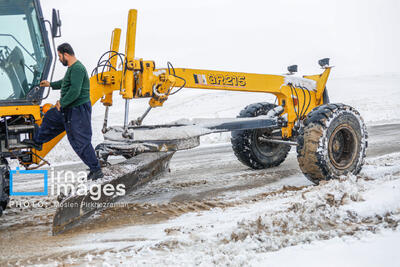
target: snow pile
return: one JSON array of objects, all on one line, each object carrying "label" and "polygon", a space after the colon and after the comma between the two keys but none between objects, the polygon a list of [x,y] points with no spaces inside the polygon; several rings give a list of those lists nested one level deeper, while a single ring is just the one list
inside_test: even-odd
[{"label": "snow pile", "polygon": [[[151,129],[129,129],[127,132],[128,136],[133,136],[132,141],[140,141],[163,140],[169,140],[182,139],[196,137],[207,134],[212,131],[201,126],[194,126],[186,126],[174,127]],[[124,138],[122,135],[124,131],[123,127],[117,127],[112,127],[104,136],[104,140],[119,141],[128,141],[131,139]]]},{"label": "snow pile", "polygon": [[[362,192],[373,189],[363,180],[357,181],[357,177],[351,176],[344,181],[333,181],[325,185],[316,188],[303,190],[300,195],[295,196],[295,200],[282,205],[282,209],[267,212],[260,216],[255,220],[243,220],[238,223],[238,228],[229,235],[224,238],[227,243],[234,241],[241,243],[246,247],[254,247],[257,252],[266,252],[279,250],[285,247],[320,240],[324,240],[348,235],[361,238],[365,232],[375,232],[383,228],[391,228],[396,229],[400,220],[399,212],[392,213],[386,210],[370,210],[370,212],[359,215],[355,203],[365,201]],[[400,194],[400,181],[390,183],[398,188],[395,193]],[[400,203],[395,207],[400,209]]]},{"label": "snow pile", "polygon": [[[237,229],[229,235],[225,235],[225,240],[237,242],[249,245],[253,244],[260,251],[274,251],[286,247],[318,240],[322,240],[349,235],[361,238],[368,231],[375,232],[384,228],[397,229],[400,219],[400,153],[390,155],[367,161],[367,165],[359,176],[350,175],[339,180],[333,180],[314,187],[307,187],[300,191],[288,193],[278,196],[287,199],[279,208],[265,212],[256,219],[245,219],[238,222]],[[276,195],[270,199],[276,199]]]},{"label": "snow pile", "polygon": [[316,85],[317,85],[316,81],[309,79],[288,75],[286,76],[284,76],[284,81],[283,86],[291,85],[295,87],[304,88],[310,91],[311,90],[316,91]]},{"label": "snow pile", "polygon": [[[278,251],[284,254],[285,248],[332,239],[344,240],[353,239],[367,239],[371,234],[389,230],[397,231],[400,220],[400,152],[366,161],[366,167],[359,176],[350,175],[337,180],[322,183],[318,186],[288,187],[279,188],[274,191],[241,198],[242,204],[222,209],[216,208],[201,213],[189,213],[161,224],[126,227],[122,236],[117,230],[108,234],[102,234],[103,238],[121,239],[121,243],[113,243],[122,246],[97,257],[108,262],[121,261],[126,264],[133,263],[137,265],[230,265],[235,266],[269,264],[268,259]],[[139,241],[127,243],[123,242],[128,237]],[[96,242],[96,237],[84,235],[83,239],[94,238],[91,242]]]}]

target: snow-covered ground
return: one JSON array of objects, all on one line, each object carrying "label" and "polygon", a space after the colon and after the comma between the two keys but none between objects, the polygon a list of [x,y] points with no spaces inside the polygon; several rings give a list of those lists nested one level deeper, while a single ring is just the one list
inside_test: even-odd
[{"label": "snow-covered ground", "polygon": [[[344,177],[340,180],[332,181],[316,186],[283,186],[279,184],[258,188],[256,193],[250,190],[245,193],[251,198],[241,195],[230,199],[243,204],[228,208],[215,208],[209,211],[188,213],[172,220],[155,225],[143,225],[127,227],[123,233],[119,229],[106,234],[82,236],[82,240],[96,245],[103,240],[110,239],[116,240],[121,239],[141,240],[126,251],[109,252],[99,258],[108,262],[120,261],[127,265],[131,264],[170,265],[178,266],[197,265],[207,266],[212,265],[224,265],[241,266],[245,265],[274,266],[336,266],[340,264],[346,266],[379,266],[395,265],[400,259],[397,249],[400,241],[398,226],[400,219],[400,152],[370,159],[360,175]],[[293,176],[285,179],[280,183],[287,184],[299,177]],[[92,258],[88,256],[89,263]]]},{"label": "snow-covered ground", "polygon": [[[11,257],[9,263],[25,265],[34,263],[46,266],[65,264],[84,266],[195,266],[294,266],[396,266],[400,259],[398,252],[400,212],[400,152],[368,158],[365,166],[359,176],[352,175],[313,186],[297,171],[276,180],[279,172],[292,168],[291,158],[285,167],[266,173],[257,172],[254,176],[248,172],[238,171],[237,176],[232,172],[230,184],[236,185],[236,190],[226,190],[203,201],[197,200],[196,185],[204,184],[187,181],[199,175],[195,171],[201,165],[192,164],[194,175],[185,179],[179,173],[179,167],[172,165],[171,172],[176,174],[179,181],[173,179],[174,175],[164,177],[140,191],[137,200],[141,193],[147,194],[147,201],[122,209],[109,210],[96,217],[91,227],[84,228],[71,235],[44,238],[37,245],[41,251],[39,256],[32,255],[27,258],[25,252],[21,252],[23,256],[17,261]],[[170,193],[180,181],[182,187],[192,187],[186,201],[169,200],[156,203],[153,198],[161,195],[155,192],[160,184]],[[246,184],[257,183],[262,180],[268,182],[253,188],[238,188]],[[214,183],[219,180],[210,178],[203,183]],[[32,237],[28,241],[34,244],[39,242]],[[228,158],[222,165],[233,159]],[[18,231],[12,234],[19,237]],[[3,257],[0,262],[7,263]],[[37,235],[36,229],[32,234]],[[189,165],[180,168],[189,168]]]}]

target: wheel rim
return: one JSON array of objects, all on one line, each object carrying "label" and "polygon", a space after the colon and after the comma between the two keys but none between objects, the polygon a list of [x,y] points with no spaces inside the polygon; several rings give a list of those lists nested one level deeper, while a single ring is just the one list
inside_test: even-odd
[{"label": "wheel rim", "polygon": [[262,155],[269,157],[273,156],[276,152],[275,152],[279,147],[281,144],[274,143],[262,141],[259,140],[260,137],[271,137],[271,134],[264,130],[259,129],[261,130],[255,130],[253,134],[253,141],[256,148]]},{"label": "wheel rim", "polygon": [[330,137],[328,148],[329,153],[329,157],[332,163],[336,168],[341,169],[346,169],[351,166],[355,159],[357,154],[357,149],[358,143],[355,132],[353,128],[346,124],[347,125],[341,125],[334,130]]}]

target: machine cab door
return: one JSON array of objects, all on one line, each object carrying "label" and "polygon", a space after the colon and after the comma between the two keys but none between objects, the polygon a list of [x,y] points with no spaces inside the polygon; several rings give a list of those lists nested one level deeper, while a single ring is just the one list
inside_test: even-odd
[{"label": "machine cab door", "polygon": [[52,58],[47,32],[45,27],[41,9],[38,0],[0,0],[0,106],[31,104],[40,104],[43,94],[44,88],[39,87],[40,81],[47,78],[51,64]]}]

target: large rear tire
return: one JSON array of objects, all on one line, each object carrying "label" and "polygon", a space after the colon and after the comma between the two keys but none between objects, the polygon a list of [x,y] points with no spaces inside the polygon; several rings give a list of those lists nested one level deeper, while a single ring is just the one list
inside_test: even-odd
[{"label": "large rear tire", "polygon": [[[233,150],[235,155],[241,163],[254,169],[262,169],[277,166],[283,162],[287,156],[290,149],[290,145],[273,143],[262,141],[260,141],[259,137],[268,137],[272,135],[272,131],[269,129],[258,129],[254,130],[247,130],[233,131],[231,134],[231,141]],[[260,103],[252,104],[244,108],[240,113],[238,117],[240,118],[247,117],[254,117],[267,114],[271,110],[277,106],[273,104],[263,102],[265,103]]]},{"label": "large rear tire", "polygon": [[358,174],[363,166],[367,145],[367,129],[359,113],[352,107],[342,104],[326,104],[318,107],[310,112],[304,122],[304,126],[300,132],[298,137],[297,156],[300,168],[306,177],[316,185],[322,180],[328,180],[352,173],[353,174]]}]

